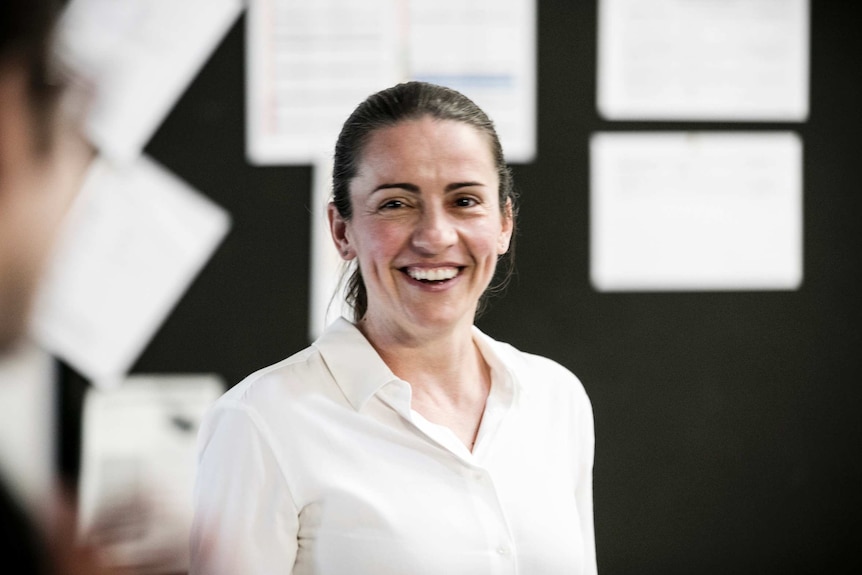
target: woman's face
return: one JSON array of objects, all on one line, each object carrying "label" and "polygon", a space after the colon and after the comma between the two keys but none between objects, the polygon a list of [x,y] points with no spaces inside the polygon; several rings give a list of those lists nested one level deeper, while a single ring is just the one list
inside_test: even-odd
[{"label": "woman's face", "polygon": [[498,257],[507,251],[513,227],[510,205],[502,210],[499,201],[499,180],[488,138],[468,124],[425,117],[374,131],[361,155],[358,172],[350,186],[353,214],[349,222],[341,219],[334,207],[330,207],[333,235],[344,259],[357,258],[368,295],[368,308],[363,324],[379,333],[387,333],[399,337],[472,325],[479,299],[491,281]]}]

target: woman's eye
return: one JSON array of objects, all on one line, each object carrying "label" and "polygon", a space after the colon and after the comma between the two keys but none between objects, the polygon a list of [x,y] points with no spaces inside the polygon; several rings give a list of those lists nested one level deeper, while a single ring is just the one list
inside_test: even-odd
[{"label": "woman's eye", "polygon": [[467,197],[462,197],[455,200],[455,205],[459,207],[472,207],[477,205],[478,203],[475,198]]}]

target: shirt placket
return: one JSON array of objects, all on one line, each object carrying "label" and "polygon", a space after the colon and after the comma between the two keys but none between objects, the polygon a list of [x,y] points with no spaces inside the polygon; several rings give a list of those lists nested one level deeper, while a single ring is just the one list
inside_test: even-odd
[{"label": "shirt placket", "polygon": [[488,561],[491,568],[490,572],[495,575],[513,575],[517,573],[517,551],[511,531],[509,522],[502,505],[491,473],[486,469],[477,465],[465,464],[464,469],[466,486],[475,504],[478,519],[486,536]]},{"label": "shirt placket", "polygon": [[477,449],[472,453],[457,438],[454,433],[444,427],[430,422],[410,408],[409,384],[404,381],[381,391],[380,398],[396,411],[427,439],[446,451],[463,476],[471,501],[475,502],[476,517],[485,536],[488,561],[491,575],[512,575],[517,573],[517,551],[508,520],[492,475],[481,463],[482,455],[490,450],[490,444],[507,410],[511,406],[512,396],[508,393],[493,393],[483,416],[482,433],[477,443]]}]

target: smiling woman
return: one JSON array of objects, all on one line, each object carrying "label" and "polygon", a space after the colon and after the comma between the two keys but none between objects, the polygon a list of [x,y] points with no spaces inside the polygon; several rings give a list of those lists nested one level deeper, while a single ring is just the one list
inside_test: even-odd
[{"label": "smiling woman", "polygon": [[479,300],[493,277],[498,257],[507,252],[513,228],[512,199],[506,198],[503,207],[498,197],[499,179],[486,137],[468,124],[428,116],[376,130],[366,143],[358,171],[350,186],[352,216],[346,220],[332,203],[330,207],[331,226],[336,245],[346,260],[357,259],[366,303],[362,316],[354,318],[371,342],[395,336],[404,341],[429,341],[456,328],[468,340]]},{"label": "smiling woman", "polygon": [[[514,226],[517,214],[516,196],[511,172],[505,161],[501,145],[492,122],[482,110],[462,94],[444,87],[420,82],[411,82],[375,94],[360,105],[346,121],[336,144],[333,177],[333,205],[344,220],[352,219],[353,209],[350,191],[352,182],[358,175],[360,161],[369,139],[379,130],[421,118],[455,122],[463,127],[471,127],[477,136],[485,138],[483,153],[490,153],[497,179],[498,205],[509,210],[509,218]],[[348,299],[354,308],[356,319],[361,319],[365,313],[366,295],[361,276],[361,270],[356,267],[349,281]],[[502,289],[511,274],[514,252],[514,243],[498,262],[504,267],[499,285],[492,287],[490,291]],[[514,232],[509,237],[514,242]]]},{"label": "smiling woman", "polygon": [[453,89],[412,81],[372,95],[347,119],[336,146],[329,230],[341,256],[353,266],[348,297],[354,313],[333,323],[312,346],[277,364],[256,372],[227,392],[212,409],[202,427],[192,543],[192,573],[397,574],[596,573],[592,506],[593,422],[590,402],[578,378],[554,361],[519,351],[480,332],[473,323],[501,259],[511,252],[517,209],[512,180],[492,122],[474,103]]}]

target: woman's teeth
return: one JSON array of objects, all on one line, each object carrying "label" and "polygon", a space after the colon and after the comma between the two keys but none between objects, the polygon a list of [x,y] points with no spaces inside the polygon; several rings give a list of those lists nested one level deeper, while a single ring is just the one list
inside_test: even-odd
[{"label": "woman's teeth", "polygon": [[440,281],[454,278],[458,273],[458,269],[454,267],[444,267],[442,268],[434,268],[430,269],[424,268],[407,268],[407,274],[413,279],[421,281]]}]

